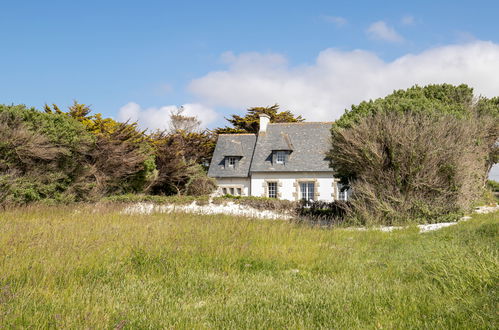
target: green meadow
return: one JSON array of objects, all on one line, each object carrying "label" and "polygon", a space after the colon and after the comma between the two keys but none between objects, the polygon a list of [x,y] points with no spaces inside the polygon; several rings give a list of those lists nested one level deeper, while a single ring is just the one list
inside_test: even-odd
[{"label": "green meadow", "polygon": [[433,232],[420,234],[415,227],[388,233],[371,230],[328,229],[282,221],[259,220],[224,216],[199,216],[183,214],[122,215],[118,205],[64,207],[34,206],[0,212],[0,328],[110,328],[126,329],[149,328],[392,328],[499,328],[499,243],[499,213],[476,215],[469,221]]}]

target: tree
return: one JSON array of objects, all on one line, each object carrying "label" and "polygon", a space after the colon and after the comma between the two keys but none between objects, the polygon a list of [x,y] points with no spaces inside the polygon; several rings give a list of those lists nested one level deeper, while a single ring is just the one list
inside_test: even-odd
[{"label": "tree", "polygon": [[[158,171],[158,176],[149,189],[154,194],[170,195],[175,194],[179,195],[189,193],[188,189],[194,178],[197,177],[198,183],[201,182],[200,177],[204,177],[206,182],[212,182],[195,158],[190,156],[189,151],[183,148],[184,142],[182,136],[178,134],[174,134],[166,137],[157,147],[156,164]],[[215,184],[202,185],[210,187],[207,191],[202,191],[205,193],[210,193]]]},{"label": "tree", "polygon": [[149,136],[156,149],[156,165],[158,170],[158,174],[156,179],[150,187],[150,191],[155,194],[162,194],[166,195],[177,194],[182,194],[197,195],[210,193],[216,185],[212,179],[207,177],[206,170],[207,165],[211,159],[215,145],[214,135],[208,130],[200,130],[200,122],[196,117],[184,116],[182,107],[170,114],[170,128],[168,131],[156,132]]},{"label": "tree", "polygon": [[138,129],[137,123],[121,123],[109,118],[103,118],[100,113],[91,116],[91,108],[87,105],[74,101],[66,113],[61,111],[55,104],[51,107],[45,104],[45,112],[51,114],[63,114],[81,123],[95,138],[94,146],[85,154],[85,163],[88,168],[84,178],[80,178],[80,183],[93,182],[93,194],[97,196],[114,193],[135,192],[141,192],[151,183],[155,176],[154,150],[145,132]]},{"label": "tree", "polygon": [[[417,85],[406,90],[398,90],[383,98],[362,102],[358,105],[353,105],[350,110],[346,110],[344,114],[332,127],[333,141],[335,134],[339,129],[353,127],[365,118],[380,113],[420,113],[437,118],[443,115],[448,115],[466,120],[477,120],[489,123],[482,128],[488,129],[480,142],[489,145],[489,157],[484,163],[483,185],[485,185],[487,175],[494,163],[499,162],[499,148],[497,143],[499,136],[499,97],[489,99],[482,97],[474,98],[473,89],[466,85],[455,86],[448,84],[421,86]],[[340,172],[339,175],[344,181],[348,181],[350,174]]]},{"label": "tree", "polygon": [[185,109],[182,105],[175,110],[170,113],[170,132],[173,133],[182,131],[188,133],[200,132],[201,121],[197,117],[193,116],[188,116],[184,115]]},{"label": "tree", "polygon": [[215,129],[215,133],[220,134],[249,133],[257,133],[259,129],[259,115],[262,113],[269,115],[272,123],[301,122],[306,120],[300,116],[295,116],[289,111],[285,111],[279,112],[279,104],[275,104],[267,107],[254,107],[247,109],[247,114],[244,116],[232,115],[231,118],[226,118],[227,121],[231,123],[233,127],[227,127]]},{"label": "tree", "polygon": [[440,216],[469,208],[483,189],[491,162],[496,161],[497,143],[499,135],[498,106],[495,99],[474,98],[472,89],[464,85],[456,86],[445,85],[416,86],[405,91],[397,91],[387,97],[353,106],[332,127],[332,148],[329,154],[332,166],[344,183],[349,183],[353,189],[353,214],[364,222],[373,221],[392,223],[416,218],[425,222],[437,221]]},{"label": "tree", "polygon": [[[478,115],[481,119],[489,124],[485,127],[489,127],[488,131],[485,138],[486,143],[488,143],[489,147],[489,154],[488,159],[485,165],[485,170],[488,175],[491,169],[494,164],[499,163],[499,119],[499,97],[495,97],[491,99],[480,97],[477,103],[476,107]],[[487,178],[485,176],[484,181],[486,182]]]},{"label": "tree", "polygon": [[406,90],[398,90],[383,98],[379,98],[375,100],[364,101],[357,105],[352,105],[350,110],[346,110],[340,119],[335,122],[336,127],[346,128],[350,127],[364,118],[377,113],[409,112],[414,113],[421,113],[438,115],[441,114],[451,114],[457,117],[467,116],[470,115],[469,110],[473,103],[473,89],[463,84],[458,86],[454,86],[449,84],[442,84],[440,85],[429,85],[424,87],[414,86]]},{"label": "tree", "polygon": [[61,113],[46,113],[40,112],[33,108],[27,108],[23,105],[11,106],[0,105],[0,185],[4,191],[1,198],[4,203],[22,204],[43,199],[48,199],[60,201],[71,201],[84,199],[88,194],[80,194],[72,189],[75,183],[87,169],[84,162],[85,156],[91,149],[95,139],[85,128],[81,123]]}]

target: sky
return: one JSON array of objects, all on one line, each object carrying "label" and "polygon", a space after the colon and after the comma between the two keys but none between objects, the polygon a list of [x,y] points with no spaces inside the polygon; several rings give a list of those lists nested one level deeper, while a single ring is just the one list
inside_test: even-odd
[{"label": "sky", "polygon": [[[134,119],[145,129],[167,128],[169,112],[182,105],[186,114],[198,116],[204,126],[210,128],[226,125],[225,117],[231,114],[243,114],[248,107],[280,104],[281,108],[301,115],[309,121],[331,121],[339,118],[345,109],[364,100],[386,96],[394,90],[432,83],[470,84],[478,95],[491,97],[499,94],[499,1],[270,1],[125,1],[56,1],[19,1],[0,0],[0,104],[23,104],[40,108],[46,103],[67,107],[74,101],[91,105],[94,112],[120,120]],[[492,177],[499,181],[499,168],[495,168]]]}]

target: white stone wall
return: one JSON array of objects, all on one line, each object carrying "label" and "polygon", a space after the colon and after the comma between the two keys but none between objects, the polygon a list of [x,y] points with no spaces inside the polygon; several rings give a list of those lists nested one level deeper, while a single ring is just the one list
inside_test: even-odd
[{"label": "white stone wall", "polygon": [[267,172],[263,173],[253,173],[251,179],[251,196],[266,197],[267,195],[266,187],[268,181],[276,181],[278,184],[278,198],[295,201],[300,199],[299,182],[302,181],[314,181],[315,185],[315,199],[317,200],[332,201],[338,199],[337,180],[333,177],[331,173],[317,172],[304,172],[288,173]]},{"label": "white stone wall", "polygon": [[240,188],[242,192],[241,196],[249,196],[250,192],[249,190],[250,188],[250,179],[248,178],[216,178],[216,180],[218,184],[218,188],[216,192],[215,191],[215,196],[219,196],[223,195],[223,188],[226,188],[229,194],[232,187],[236,193],[237,188]]}]

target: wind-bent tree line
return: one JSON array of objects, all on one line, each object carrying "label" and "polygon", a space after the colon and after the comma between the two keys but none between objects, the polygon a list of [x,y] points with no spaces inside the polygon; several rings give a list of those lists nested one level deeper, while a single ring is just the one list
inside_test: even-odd
[{"label": "wind-bent tree line", "polygon": [[[483,193],[491,166],[499,161],[499,97],[489,98],[474,95],[472,88],[465,85],[456,86],[441,84],[396,91],[383,98],[363,102],[346,110],[343,116],[332,125],[332,145],[328,156],[338,178],[352,188],[351,206],[347,214],[350,219],[362,223],[398,223],[410,221],[428,222],[439,221],[444,216],[454,216],[469,208]],[[40,200],[63,202],[97,200],[104,196],[129,193],[139,193],[165,195],[208,195],[215,187],[215,182],[205,174],[219,133],[258,133],[258,114],[265,113],[271,117],[271,122],[299,122],[305,119],[288,111],[280,111],[279,106],[249,108],[244,116],[234,115],[226,118],[230,125],[212,130],[202,129],[197,118],[184,115],[182,107],[170,115],[170,128],[164,131],[148,132],[139,129],[137,123],[122,123],[98,114],[92,114],[88,106],[76,102],[66,111],[62,111],[55,105],[47,106],[41,111],[21,105],[0,105],[0,204],[22,204]]]},{"label": "wind-bent tree line", "polygon": [[92,115],[89,107],[75,102],[65,113],[56,106],[45,106],[44,113],[22,105],[12,106],[0,105],[0,203],[21,204],[39,200],[67,201],[96,200],[101,197],[114,194],[152,192],[167,194],[178,193],[203,194],[209,193],[215,184],[206,176],[201,164],[209,158],[214,145],[213,136],[209,131],[200,130],[197,119],[182,115],[182,110],[172,114],[172,128],[167,132],[148,133],[139,129],[136,123],[121,123],[109,118],[103,118],[100,114]]},{"label": "wind-bent tree line", "polygon": [[45,105],[43,112],[23,105],[0,105],[0,204],[22,204],[42,200],[58,202],[87,201],[97,200],[104,196],[129,193],[141,193],[163,195],[201,195],[211,193],[216,185],[206,174],[216,142],[217,134],[221,132],[253,132],[258,130],[258,112],[268,113],[276,122],[303,121],[301,117],[295,117],[288,111],[279,112],[279,106],[250,108],[245,116],[234,115],[229,121],[235,128],[220,128],[213,131],[200,128],[200,121],[195,117],[185,115],[182,107],[170,114],[170,126],[168,130],[151,132],[139,129],[137,123],[116,121],[98,114],[92,114],[90,107],[76,102],[64,112],[56,105]]}]

